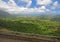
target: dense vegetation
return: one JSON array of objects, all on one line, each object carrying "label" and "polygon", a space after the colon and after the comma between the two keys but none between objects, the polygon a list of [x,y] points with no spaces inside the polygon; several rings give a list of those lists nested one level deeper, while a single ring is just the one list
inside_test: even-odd
[{"label": "dense vegetation", "polygon": [[[57,19],[56,17],[52,18],[53,17],[47,17],[49,18],[42,16],[44,17],[23,17],[9,18],[0,18],[0,29],[5,28],[12,31],[22,32],[29,33],[39,34],[44,35],[49,35],[60,36],[60,19],[59,21],[60,17]],[[56,21],[55,22],[55,20],[56,20]]]}]

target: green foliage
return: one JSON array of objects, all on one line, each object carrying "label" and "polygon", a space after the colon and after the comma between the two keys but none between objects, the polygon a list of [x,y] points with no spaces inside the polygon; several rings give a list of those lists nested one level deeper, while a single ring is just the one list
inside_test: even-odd
[{"label": "green foliage", "polygon": [[14,19],[8,18],[0,18],[0,26],[1,28],[5,28],[10,30],[13,31],[22,32],[31,33],[45,35],[49,35],[60,36],[60,22],[52,21],[48,19],[47,20],[45,19],[41,19],[36,17],[30,18],[20,18],[22,17]]}]

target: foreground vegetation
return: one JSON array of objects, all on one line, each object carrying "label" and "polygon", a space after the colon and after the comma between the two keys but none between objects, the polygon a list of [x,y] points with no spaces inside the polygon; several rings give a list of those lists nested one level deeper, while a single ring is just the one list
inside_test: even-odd
[{"label": "foreground vegetation", "polygon": [[43,18],[43,19],[39,17],[19,17],[15,18],[0,18],[0,29],[6,28],[7,29],[13,31],[20,32],[31,33],[43,35],[49,35],[56,36],[60,36],[60,22],[58,20],[58,22],[53,19],[48,18],[50,19]]}]

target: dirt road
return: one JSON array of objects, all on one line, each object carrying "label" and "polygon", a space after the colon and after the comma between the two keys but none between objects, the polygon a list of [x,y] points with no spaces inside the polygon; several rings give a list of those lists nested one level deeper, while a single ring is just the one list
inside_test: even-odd
[{"label": "dirt road", "polygon": [[8,34],[10,35],[6,34],[0,34],[0,42],[60,42],[60,38],[55,39],[57,38],[51,38],[50,40],[50,38],[38,37],[32,36],[28,36],[16,35],[12,35]]},{"label": "dirt road", "polygon": [[12,39],[2,38],[0,38],[0,42],[28,42],[26,41],[16,40]]},{"label": "dirt road", "polygon": [[7,35],[0,35],[0,42],[53,42],[55,41],[47,40],[39,39],[33,38],[23,37],[21,36],[17,37],[19,36]]}]

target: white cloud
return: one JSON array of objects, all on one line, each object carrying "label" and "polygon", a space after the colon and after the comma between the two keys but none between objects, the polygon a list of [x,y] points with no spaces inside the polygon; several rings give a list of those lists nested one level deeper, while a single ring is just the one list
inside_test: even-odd
[{"label": "white cloud", "polygon": [[58,1],[56,1],[52,4],[54,5],[50,8],[53,9],[57,9],[55,8],[59,6]]},{"label": "white cloud", "polygon": [[46,12],[51,11],[44,6],[41,6],[40,9],[41,10],[45,12],[48,11]]},{"label": "white cloud", "polygon": [[45,10],[47,8],[45,6],[41,6],[40,8],[41,10]]},{"label": "white cloud", "polygon": [[18,0],[21,1],[29,3],[28,2],[32,0]]},{"label": "white cloud", "polygon": [[35,12],[42,12],[49,11],[49,10],[48,8],[47,10],[45,6],[41,6],[40,8],[28,8],[29,5],[30,7],[31,2],[29,0],[30,3],[26,6],[28,7],[20,7],[13,1],[15,0],[9,0],[8,4],[6,3],[1,0],[0,1],[0,9],[4,9],[6,12],[11,13],[17,14],[18,13],[22,13],[20,12],[24,13]]},{"label": "white cloud", "polygon": [[0,0],[0,9],[3,8],[4,9],[9,8],[8,4],[7,3]]},{"label": "white cloud", "polygon": [[26,7],[30,7],[30,6],[32,2],[33,1],[29,1]]},{"label": "white cloud", "polygon": [[31,5],[32,1],[33,0],[18,0],[26,3],[27,3],[26,7],[29,7]]},{"label": "white cloud", "polygon": [[52,0],[37,0],[37,5],[48,5],[52,3]]},{"label": "white cloud", "polygon": [[58,6],[58,1],[55,1],[53,4],[53,6]]},{"label": "white cloud", "polygon": [[24,13],[25,12],[45,12],[50,10],[48,8],[47,10],[45,6],[42,6],[38,8],[29,8],[25,9]]},{"label": "white cloud", "polygon": [[17,5],[14,0],[9,0],[8,5],[13,6],[17,6]]}]

